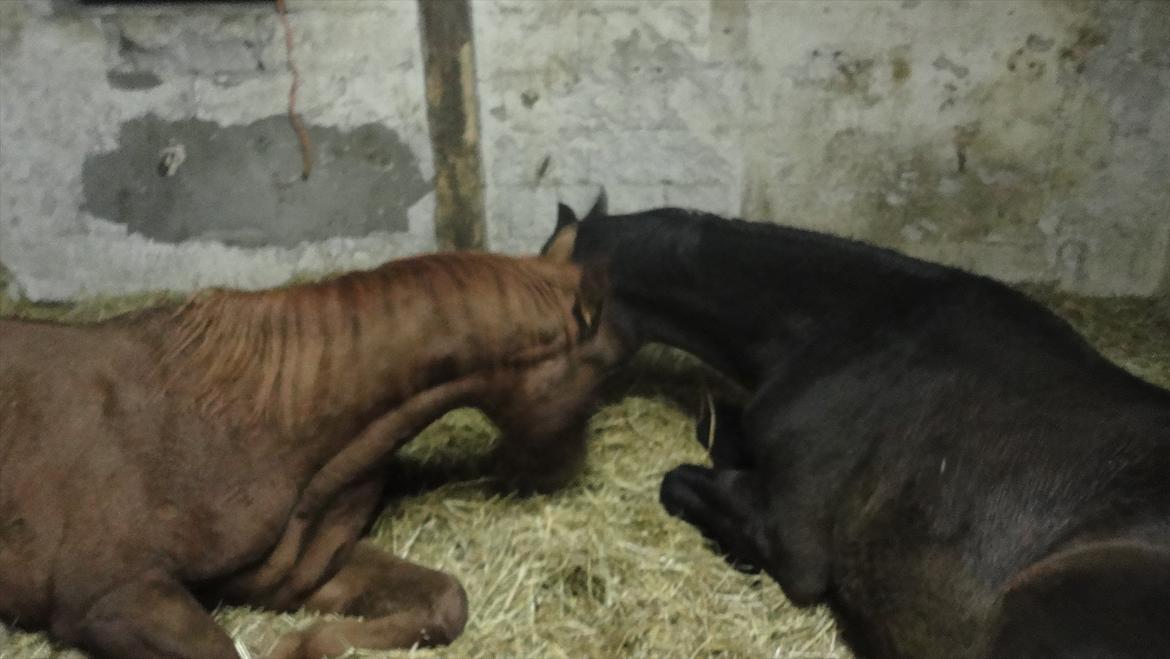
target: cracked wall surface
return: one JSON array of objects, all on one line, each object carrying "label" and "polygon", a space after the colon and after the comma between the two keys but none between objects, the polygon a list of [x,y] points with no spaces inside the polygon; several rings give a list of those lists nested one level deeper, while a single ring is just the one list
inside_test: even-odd
[{"label": "cracked wall surface", "polygon": [[[549,234],[558,198],[582,210],[604,184],[615,212],[675,204],[846,235],[1012,281],[1050,282],[1080,293],[1154,295],[1170,292],[1170,2],[831,0],[477,1],[471,4],[488,248],[511,252],[531,251]],[[434,247],[434,168],[427,128],[418,16],[414,0],[291,0],[302,81],[299,104],[320,153],[309,182],[297,182],[300,152],[285,119],[288,84],[282,32],[269,4],[174,3],[149,9],[62,0],[0,1],[0,257],[22,294],[38,299],[222,284],[250,287],[278,284],[298,272],[363,266]]]}]

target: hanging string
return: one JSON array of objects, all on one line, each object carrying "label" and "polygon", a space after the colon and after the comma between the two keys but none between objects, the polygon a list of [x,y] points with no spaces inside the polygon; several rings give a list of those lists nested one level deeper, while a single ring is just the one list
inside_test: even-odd
[{"label": "hanging string", "polygon": [[293,59],[293,37],[292,28],[288,19],[285,0],[275,0],[276,9],[283,27],[285,38],[287,65],[292,77],[292,81],[289,92],[288,107],[289,120],[300,144],[302,155],[302,180],[308,180],[312,167],[312,147],[309,135],[296,109],[296,97],[300,81],[299,72]]}]

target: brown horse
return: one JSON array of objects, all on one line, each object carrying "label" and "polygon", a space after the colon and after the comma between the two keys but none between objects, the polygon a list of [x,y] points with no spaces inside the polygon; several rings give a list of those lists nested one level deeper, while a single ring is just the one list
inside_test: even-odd
[{"label": "brown horse", "polygon": [[0,617],[25,628],[38,629],[104,657],[235,658],[233,644],[200,602],[232,602],[285,611],[299,608],[364,617],[324,623],[280,640],[272,656],[316,658],[357,647],[386,648],[450,642],[460,633],[467,617],[467,598],[456,579],[384,553],[359,538],[378,510],[388,454],[453,407],[478,406],[502,427],[504,438],[494,455],[502,477],[526,490],[550,490],[574,475],[584,456],[584,424],[595,387],[622,349],[591,311],[576,268],[544,261],[477,254],[445,254],[406,259],[323,282],[256,292],[208,290],[177,307],[154,309],[86,327],[0,319]]}]

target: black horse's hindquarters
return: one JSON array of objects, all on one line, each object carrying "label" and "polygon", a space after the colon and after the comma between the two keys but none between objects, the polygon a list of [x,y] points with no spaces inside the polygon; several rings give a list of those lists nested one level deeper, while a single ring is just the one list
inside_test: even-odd
[{"label": "black horse's hindquarters", "polygon": [[[1117,597],[1096,599],[1087,589],[1069,591],[1083,611],[1103,600],[1148,622],[1150,609],[1170,622],[1170,589],[1131,576],[1170,566],[1170,394],[1128,375],[1099,356],[1069,326],[1036,303],[991,280],[830,236],[664,209],[614,218],[597,209],[579,225],[563,211],[551,244],[562,250],[569,234],[574,261],[602,270],[609,288],[608,313],[638,341],[661,341],[689,351],[753,388],[753,400],[742,410],[723,406],[716,415],[738,421],[717,425],[713,469],[685,465],[667,474],[660,495],[667,510],[701,529],[739,566],[764,568],[796,603],[830,602],[855,650],[868,657],[1037,657],[1012,638],[1014,602],[1031,602],[1053,582],[1088,571]],[[1064,617],[1031,617],[1055,630],[1051,656],[1073,656],[1085,638],[1103,639],[1104,656],[1134,656],[1110,640],[1112,613],[1082,624],[1076,637],[1052,627]],[[1109,541],[1132,547],[1125,570],[1107,561],[1069,566],[1058,561],[1033,581],[1014,581],[1021,572],[1069,546],[1110,556]],[[1161,656],[1170,656],[1170,642],[1160,641],[1161,627],[1139,623],[1131,629]]]}]

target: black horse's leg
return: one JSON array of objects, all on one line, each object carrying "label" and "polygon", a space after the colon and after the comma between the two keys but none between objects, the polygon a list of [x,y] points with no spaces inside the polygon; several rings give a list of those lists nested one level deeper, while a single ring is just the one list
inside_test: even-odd
[{"label": "black horse's leg", "polygon": [[743,408],[729,403],[708,398],[705,402],[696,424],[696,439],[710,454],[713,466],[717,470],[729,469],[734,470],[750,469],[754,466],[747,450],[747,441],[743,428]]},{"label": "black horse's leg", "polygon": [[819,412],[793,406],[789,385],[782,377],[762,387],[743,411],[731,405],[714,406],[715,428],[713,433],[708,421],[701,419],[697,427],[698,440],[709,445],[716,469],[683,466],[671,472],[664,481],[660,498],[668,511],[698,527],[727,553],[732,563],[762,569],[772,576],[795,604],[804,606],[822,602],[829,587],[830,526],[826,511],[851,469],[856,452],[841,450],[842,441],[826,436],[832,419],[821,420]]},{"label": "black horse's leg", "polygon": [[707,538],[713,542],[731,565],[740,571],[754,573],[764,569],[778,583],[792,602],[800,607],[822,602],[828,586],[828,550],[821,528],[801,505],[792,505],[792,516],[786,516],[783,501],[792,499],[776,497],[760,481],[761,473],[750,470],[716,470],[695,465],[682,465],[666,473],[660,489],[660,502],[668,513],[693,525]]},{"label": "black horse's leg", "polygon": [[660,487],[660,502],[668,513],[679,518],[696,527],[703,535],[714,543],[732,566],[744,572],[756,573],[763,567],[769,553],[761,529],[761,519],[755,499],[757,490],[754,472],[733,470],[718,471],[695,465],[680,465],[666,474]]}]

